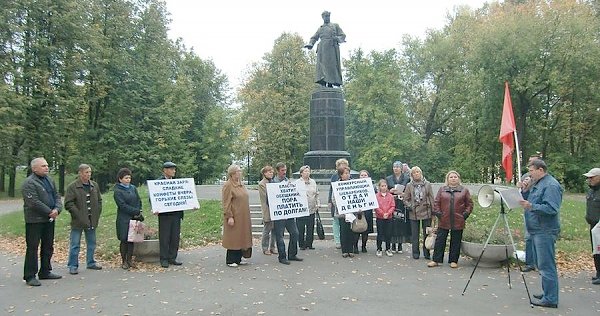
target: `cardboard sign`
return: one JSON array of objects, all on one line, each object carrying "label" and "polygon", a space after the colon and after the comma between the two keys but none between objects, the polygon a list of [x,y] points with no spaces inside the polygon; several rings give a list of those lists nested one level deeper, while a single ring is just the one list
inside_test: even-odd
[{"label": "cardboard sign", "polygon": [[162,213],[184,210],[199,209],[199,203],[197,197],[193,178],[184,178],[182,179],[172,179],[148,180],[147,182],[152,210]]},{"label": "cardboard sign", "polygon": [[335,199],[339,214],[344,214],[378,208],[379,206],[375,194],[371,178],[362,178],[358,179],[355,179],[344,181],[331,182],[334,197]]},{"label": "cardboard sign", "polygon": [[300,217],[307,216],[309,215],[308,202],[307,200],[306,189],[301,187],[302,184],[287,182],[282,182],[278,183],[267,183],[267,191],[271,220],[277,220]]}]

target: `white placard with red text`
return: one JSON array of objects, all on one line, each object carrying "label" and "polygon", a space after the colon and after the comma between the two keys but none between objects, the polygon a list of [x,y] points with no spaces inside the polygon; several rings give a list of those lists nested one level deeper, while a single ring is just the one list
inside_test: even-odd
[{"label": "white placard with red text", "polygon": [[197,198],[194,180],[193,178],[183,178],[181,179],[170,179],[148,180],[147,183],[152,210],[155,212],[163,213],[184,210],[199,209],[199,202]]}]

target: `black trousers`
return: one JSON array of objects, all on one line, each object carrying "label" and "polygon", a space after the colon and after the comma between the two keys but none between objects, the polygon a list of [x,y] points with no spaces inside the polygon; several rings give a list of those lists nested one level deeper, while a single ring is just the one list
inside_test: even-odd
[{"label": "black trousers", "polygon": [[423,238],[421,245],[422,246],[423,254],[426,258],[430,257],[430,252],[425,246],[426,228],[431,226],[431,219],[426,219],[422,220],[411,220],[411,234],[412,254],[417,257],[420,255],[419,246],[420,232],[422,232]]},{"label": "black trousers", "polygon": [[313,213],[308,216],[302,217],[297,218],[296,221],[298,229],[299,235],[299,239],[298,244],[300,248],[305,248],[313,246],[314,235],[315,219],[315,214]]},{"label": "black trousers", "polygon": [[[593,256],[596,273],[596,277],[600,277],[600,254],[594,254]],[[595,224],[591,225],[590,226],[590,240],[592,244],[592,251],[594,250],[593,247],[593,242],[592,235],[591,231],[595,225]]]},{"label": "black trousers", "polygon": [[[51,258],[53,254],[54,233],[55,227],[55,222],[47,222],[43,223],[25,223],[26,237],[26,251],[24,267],[24,275],[23,279],[26,281],[35,278],[36,274],[43,276],[49,274],[52,269],[51,262]],[[40,257],[40,261],[39,274],[38,271],[38,248],[41,242]]]},{"label": "black trousers", "polygon": [[359,234],[354,233],[351,228],[351,223],[346,222],[344,218],[338,218],[340,226],[340,240],[342,253],[353,253],[354,249],[354,245],[355,245]]},{"label": "black trousers", "polygon": [[438,226],[437,232],[437,236],[435,242],[434,248],[433,261],[438,263],[442,263],[445,250],[446,246],[446,242],[448,234],[450,233],[450,245],[448,263],[453,263],[451,262],[457,263],[459,258],[460,252],[460,248],[462,237],[463,230],[453,230],[443,229]]},{"label": "black trousers", "polygon": [[289,240],[287,258],[293,258],[297,256],[298,248],[298,229],[295,218],[291,218],[287,219],[284,219],[273,221],[278,254],[278,259],[281,260],[286,259],[286,251],[285,247],[284,234],[285,230],[287,230],[289,234]]},{"label": "black trousers", "polygon": [[176,260],[180,242],[180,230],[182,215],[182,211],[177,211],[175,212],[161,213],[158,220],[159,226],[160,261]]},{"label": "black trousers", "polygon": [[391,240],[393,219],[382,219],[376,218],[377,234],[377,250],[382,251],[382,244],[385,240],[386,246],[386,250],[390,250],[391,246]]},{"label": "black trousers", "polygon": [[241,262],[242,256],[242,250],[231,250],[227,249],[226,258],[226,264],[230,264],[234,263],[238,264]]}]

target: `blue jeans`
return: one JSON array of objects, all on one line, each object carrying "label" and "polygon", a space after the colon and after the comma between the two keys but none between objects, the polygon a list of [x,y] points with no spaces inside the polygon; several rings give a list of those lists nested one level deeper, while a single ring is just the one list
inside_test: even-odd
[{"label": "blue jeans", "polygon": [[524,225],[524,229],[525,251],[525,265],[529,267],[535,268],[537,266],[536,261],[535,249],[534,249],[533,245],[533,241],[527,229],[526,225]]},{"label": "blue jeans", "polygon": [[71,228],[70,238],[69,257],[67,266],[70,268],[78,268],[79,264],[78,262],[78,258],[80,250],[80,245],[82,232],[85,232],[86,247],[87,249],[86,255],[87,267],[93,266],[97,262],[94,260],[94,256],[96,245],[96,236],[95,229],[77,229]]},{"label": "blue jeans", "polygon": [[558,287],[558,278],[555,257],[555,243],[558,236],[551,234],[534,234],[530,236],[533,241],[536,257],[536,262],[541,276],[543,296],[541,300],[543,303],[558,304],[558,296],[559,292]]}]

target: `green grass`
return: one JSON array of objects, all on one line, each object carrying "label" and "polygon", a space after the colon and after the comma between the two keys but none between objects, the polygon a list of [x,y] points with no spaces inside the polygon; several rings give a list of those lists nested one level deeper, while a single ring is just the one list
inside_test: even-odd
[{"label": "green grass", "polygon": [[[220,201],[203,200],[200,204],[200,211],[186,211],[181,230],[181,247],[188,248],[205,245],[220,240],[221,236],[222,210]],[[110,260],[119,254],[119,242],[116,236],[115,228],[116,214],[116,205],[113,198],[113,192],[111,191],[103,195],[103,211],[97,232],[97,254],[100,259]],[[9,239],[25,236],[25,230],[23,212],[15,212],[0,216],[0,237]],[[56,222],[55,237],[57,249],[67,249],[70,230],[70,213],[63,211]],[[158,228],[158,217],[149,213],[149,204],[147,187],[143,186],[138,188],[142,201],[146,226]]]},{"label": "green grass", "polygon": [[[9,179],[7,174],[5,177],[5,191],[0,193],[0,200],[13,199],[19,199],[22,197],[21,192],[21,187],[23,182],[27,176],[26,170],[17,170],[16,174],[15,183],[15,197],[8,197],[8,189]],[[67,185],[76,179],[77,175],[75,174],[66,174],[65,179],[65,190]],[[58,174],[54,172],[51,172],[50,175],[56,183],[58,187]]]},{"label": "green grass", "polygon": [[[575,256],[589,254],[591,249],[589,238],[589,226],[584,220],[586,201],[577,195],[564,195],[560,216],[561,226],[560,238],[557,242],[557,250]],[[471,241],[479,241],[484,242],[500,212],[500,205],[494,205],[489,208],[481,208],[476,204],[475,209],[467,221],[463,239]],[[521,209],[507,212],[507,219],[511,232],[516,243],[523,249],[524,225],[523,212]],[[504,231],[504,224],[501,218],[493,237],[491,243],[500,243],[501,241],[508,240]]]}]

